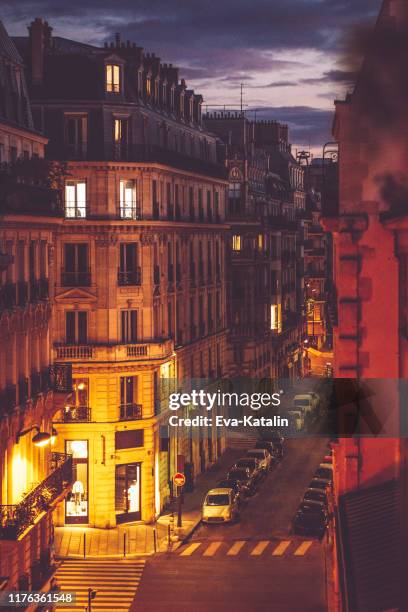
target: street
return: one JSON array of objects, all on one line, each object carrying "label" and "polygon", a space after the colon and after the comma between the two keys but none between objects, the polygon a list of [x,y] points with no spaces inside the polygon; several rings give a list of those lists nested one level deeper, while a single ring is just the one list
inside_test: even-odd
[{"label": "street", "polygon": [[254,496],[249,498],[242,507],[240,522],[233,525],[200,525],[189,540],[177,552],[160,554],[148,560],[132,610],[145,610],[150,612],[195,610],[202,612],[222,612],[233,609],[242,612],[260,610],[317,612],[326,609],[324,544],[315,539],[296,536],[291,532],[291,522],[303,493],[325,452],[327,439],[315,437],[310,438],[286,440],[284,459],[272,468]]}]

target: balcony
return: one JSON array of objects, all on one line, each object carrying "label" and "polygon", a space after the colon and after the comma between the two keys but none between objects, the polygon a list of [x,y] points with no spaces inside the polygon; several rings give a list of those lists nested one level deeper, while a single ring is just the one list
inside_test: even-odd
[{"label": "balcony", "polygon": [[141,286],[141,267],[139,266],[132,270],[118,270],[118,286]]},{"label": "balcony", "polygon": [[64,211],[66,219],[71,219],[76,220],[85,219],[89,217],[89,201],[80,201],[82,202],[70,203],[65,203]]},{"label": "balcony", "polygon": [[142,220],[141,208],[140,204],[136,202],[126,203],[120,202],[119,207],[118,213],[120,219],[127,220]]},{"label": "balcony", "polygon": [[23,499],[19,504],[11,505],[0,505],[0,540],[15,540],[36,522],[40,515],[52,509],[66,494],[72,484],[73,479],[72,466],[72,456],[60,453],[52,453],[51,466],[50,474],[29,493]]},{"label": "balcony", "polygon": [[67,405],[61,412],[61,419],[54,422],[71,423],[78,423],[91,422],[91,408],[88,406],[71,406]]},{"label": "balcony", "polygon": [[90,270],[84,271],[69,271],[61,270],[61,287],[87,287],[91,286],[91,275]]},{"label": "balcony", "polygon": [[0,311],[5,310],[12,310],[16,305],[16,285],[11,283],[4,284],[0,288]]},{"label": "balcony", "polygon": [[142,405],[129,403],[119,405],[119,420],[136,420],[142,418]]},{"label": "balcony", "polygon": [[54,349],[56,359],[69,362],[93,360],[100,361],[126,361],[138,359],[142,360],[155,359],[163,359],[167,358],[172,354],[173,348],[173,342],[169,339],[163,340],[154,340],[142,343],[128,344],[118,344],[66,345],[55,345]]}]

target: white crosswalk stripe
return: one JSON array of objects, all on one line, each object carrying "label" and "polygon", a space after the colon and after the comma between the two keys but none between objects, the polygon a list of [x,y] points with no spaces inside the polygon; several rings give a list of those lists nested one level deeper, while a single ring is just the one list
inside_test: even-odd
[{"label": "white crosswalk stripe", "polygon": [[92,602],[92,610],[103,610],[107,611],[118,610],[129,610],[134,598],[141,579],[145,563],[144,559],[121,560],[117,559],[107,560],[102,559],[88,560],[80,560],[74,559],[64,561],[57,571],[56,578],[61,591],[68,591],[75,592],[76,596],[75,607],[57,607],[56,611],[67,612],[75,610],[75,612],[84,611],[87,606],[88,588],[96,589],[97,593],[96,597]]},{"label": "white crosswalk stripe", "polygon": [[287,540],[270,540],[252,541],[238,540],[234,541],[192,542],[183,547],[177,552],[181,556],[198,556],[211,557],[225,555],[231,557],[245,556],[255,557],[268,556],[272,557],[303,556],[307,555],[315,541]]}]

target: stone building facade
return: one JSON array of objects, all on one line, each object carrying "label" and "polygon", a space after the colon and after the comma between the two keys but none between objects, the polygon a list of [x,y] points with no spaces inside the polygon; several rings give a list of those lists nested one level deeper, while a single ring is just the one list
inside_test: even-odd
[{"label": "stone building facade", "polygon": [[183,468],[191,480],[215,461],[225,448],[225,436],[214,429],[168,428],[168,394],[175,380],[220,378],[225,371],[226,342],[225,289],[225,170],[217,161],[217,139],[201,126],[201,98],[179,80],[177,69],[133,44],[119,41],[101,49],[53,36],[47,24],[37,19],[30,27],[29,39],[15,39],[27,62],[35,123],[48,137],[47,157],[68,163],[64,197],[65,219],[58,231],[55,254],[56,270],[54,331],[54,358],[59,362],[73,364],[74,395],[55,420],[58,431],[58,449],[73,454],[75,480],[71,497],[59,509],[58,522],[108,527],[130,520],[152,521],[171,497],[173,474]]}]

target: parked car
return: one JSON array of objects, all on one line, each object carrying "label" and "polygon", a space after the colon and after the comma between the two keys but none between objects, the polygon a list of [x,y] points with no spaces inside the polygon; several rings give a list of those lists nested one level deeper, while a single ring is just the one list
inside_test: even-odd
[{"label": "parked car", "polygon": [[217,483],[216,488],[231,488],[236,496],[239,504],[241,503],[244,497],[248,494],[248,490],[246,486],[245,486],[243,482],[236,479],[231,478],[231,479],[225,478],[227,479],[222,480]]},{"label": "parked car", "polygon": [[240,482],[243,488],[246,495],[250,495],[254,493],[256,489],[256,480],[252,477],[249,468],[244,468],[232,467],[229,471],[227,475],[227,480],[235,480]]},{"label": "parked car", "polygon": [[261,439],[256,442],[255,448],[263,448],[268,451],[269,451],[272,456],[279,459],[283,457],[283,446],[284,438],[277,432],[273,432],[272,434],[268,434],[268,439]]},{"label": "parked car", "polygon": [[292,409],[288,411],[289,423],[291,430],[295,432],[303,431],[305,424],[305,412],[301,409]]},{"label": "parked car", "polygon": [[250,469],[250,475],[257,481],[262,475],[262,470],[259,459],[247,457],[243,457],[238,460],[234,465],[234,467],[242,467]]},{"label": "parked car", "polygon": [[325,491],[330,484],[330,482],[325,479],[322,479],[315,476],[311,481],[309,484],[309,488],[315,489],[319,489]]},{"label": "parked car", "polygon": [[230,488],[215,488],[208,492],[205,498],[202,509],[202,518],[203,522],[212,523],[222,523],[234,521],[238,518],[239,513],[237,500],[234,491]]},{"label": "parked car", "polygon": [[331,464],[323,463],[319,465],[319,466],[315,472],[315,477],[320,478],[326,480],[330,483],[333,479],[333,469]]},{"label": "parked car", "polygon": [[293,405],[295,409],[301,409],[304,413],[305,419],[311,421],[315,420],[318,416],[319,410],[319,397],[315,392],[311,392],[306,394],[300,394],[295,396],[293,401]]},{"label": "parked car", "polygon": [[322,537],[325,531],[328,521],[328,514],[324,503],[317,501],[304,501],[300,504],[293,521],[293,526],[295,533],[307,535],[315,535],[319,537]]},{"label": "parked car", "polygon": [[252,449],[247,451],[246,456],[252,458],[259,459],[261,468],[265,473],[271,468],[272,464],[272,456],[268,450],[264,449]]},{"label": "parked car", "polygon": [[317,501],[323,503],[327,506],[327,496],[325,490],[320,489],[308,488],[305,492],[304,494],[303,501]]}]

